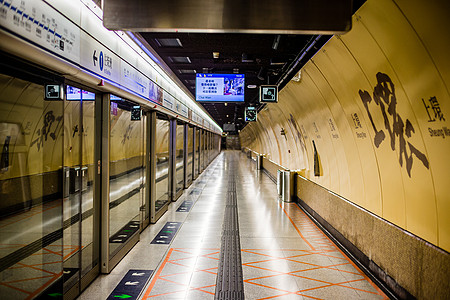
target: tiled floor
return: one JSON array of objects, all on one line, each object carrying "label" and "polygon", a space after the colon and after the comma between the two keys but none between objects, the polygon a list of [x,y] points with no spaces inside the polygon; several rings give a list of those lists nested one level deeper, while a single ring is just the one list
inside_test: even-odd
[{"label": "tiled floor", "polygon": [[[81,299],[105,299],[129,269],[152,269],[154,272],[142,294],[140,299],[214,299],[216,281],[221,242],[222,227],[228,178],[233,175],[236,181],[245,299],[383,299],[387,298],[314,224],[301,210],[296,204],[280,202],[277,197],[275,184],[264,174],[255,169],[255,163],[239,152],[225,151],[220,155],[183,195],[176,203],[172,203],[168,211],[159,222],[145,230],[141,236],[141,240],[113,271],[110,275],[102,275],[81,295]],[[170,245],[154,245],[149,243],[167,221],[184,222]],[[175,212],[176,208],[187,199],[195,202],[190,212]],[[195,189],[196,193],[189,193]]]}]

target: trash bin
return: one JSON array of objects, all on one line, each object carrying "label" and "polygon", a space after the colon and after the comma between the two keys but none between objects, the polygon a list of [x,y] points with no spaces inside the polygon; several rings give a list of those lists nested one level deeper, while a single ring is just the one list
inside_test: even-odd
[{"label": "trash bin", "polygon": [[259,154],[257,154],[256,157],[256,168],[257,170],[261,170],[262,168],[263,155]]},{"label": "trash bin", "polygon": [[69,189],[71,195],[80,191],[80,167],[71,167],[70,170],[70,187]]},{"label": "trash bin", "polygon": [[283,170],[277,170],[277,188],[278,196],[280,197],[282,196],[283,182]]},{"label": "trash bin", "polygon": [[83,166],[82,168],[81,166],[81,189],[82,191],[86,191],[88,186],[88,177],[89,179],[88,172],[88,168],[87,166]]},{"label": "trash bin", "polygon": [[296,172],[288,170],[284,170],[286,171],[282,171],[283,182],[282,189],[282,200],[285,202],[291,202],[294,200],[293,198],[295,194],[294,188],[295,176]]},{"label": "trash bin", "polygon": [[70,187],[70,168],[66,166],[64,166],[63,169],[63,197],[65,198],[69,197]]}]

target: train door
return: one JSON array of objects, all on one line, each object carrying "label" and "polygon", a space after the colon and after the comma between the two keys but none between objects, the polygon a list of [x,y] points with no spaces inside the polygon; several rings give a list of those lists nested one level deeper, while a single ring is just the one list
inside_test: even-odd
[{"label": "train door", "polygon": [[64,294],[66,298],[74,298],[99,274],[99,213],[97,175],[96,153],[97,147],[95,143],[97,134],[95,121],[96,109],[96,100],[101,101],[101,96],[86,90],[68,85],[66,89],[66,98],[64,102],[64,148],[63,189],[64,193],[63,206],[63,280]]}]

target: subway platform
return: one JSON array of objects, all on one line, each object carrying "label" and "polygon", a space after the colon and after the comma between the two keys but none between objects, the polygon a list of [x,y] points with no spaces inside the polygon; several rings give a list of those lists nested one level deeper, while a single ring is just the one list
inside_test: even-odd
[{"label": "subway platform", "polygon": [[223,151],[220,154],[169,209],[157,223],[148,227],[141,233],[139,242],[108,275],[101,275],[80,295],[79,299],[278,299],[388,299],[387,295],[336,245],[324,234],[296,203],[282,202],[278,197],[275,183],[264,173],[256,169],[256,164],[240,151]]}]

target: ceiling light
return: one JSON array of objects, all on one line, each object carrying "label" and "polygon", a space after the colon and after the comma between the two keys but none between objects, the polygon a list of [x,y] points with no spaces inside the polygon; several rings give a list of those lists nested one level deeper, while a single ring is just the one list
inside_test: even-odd
[{"label": "ceiling light", "polygon": [[277,35],[274,40],[272,47],[273,50],[277,50],[280,40],[281,36],[279,35]]},{"label": "ceiling light", "polygon": [[190,69],[179,69],[179,71],[178,69],[179,73],[184,74],[195,74],[196,72],[196,70]]},{"label": "ceiling light", "polygon": [[239,69],[238,68],[234,68],[233,71],[234,74],[238,74],[239,73]]},{"label": "ceiling light", "polygon": [[160,47],[182,47],[182,45],[181,41],[177,38],[157,38],[156,40]]},{"label": "ceiling light", "polygon": [[271,58],[270,61],[270,65],[273,66],[282,66],[286,64],[286,63],[283,59],[279,58]]},{"label": "ceiling light", "polygon": [[213,52],[213,58],[217,59],[218,57],[219,59],[219,54],[221,53],[217,52]]},{"label": "ceiling light", "polygon": [[248,85],[247,88],[252,89],[257,88],[257,85]]},{"label": "ceiling light", "polygon": [[173,63],[191,63],[191,61],[189,57],[173,56],[171,57],[170,58]]}]

